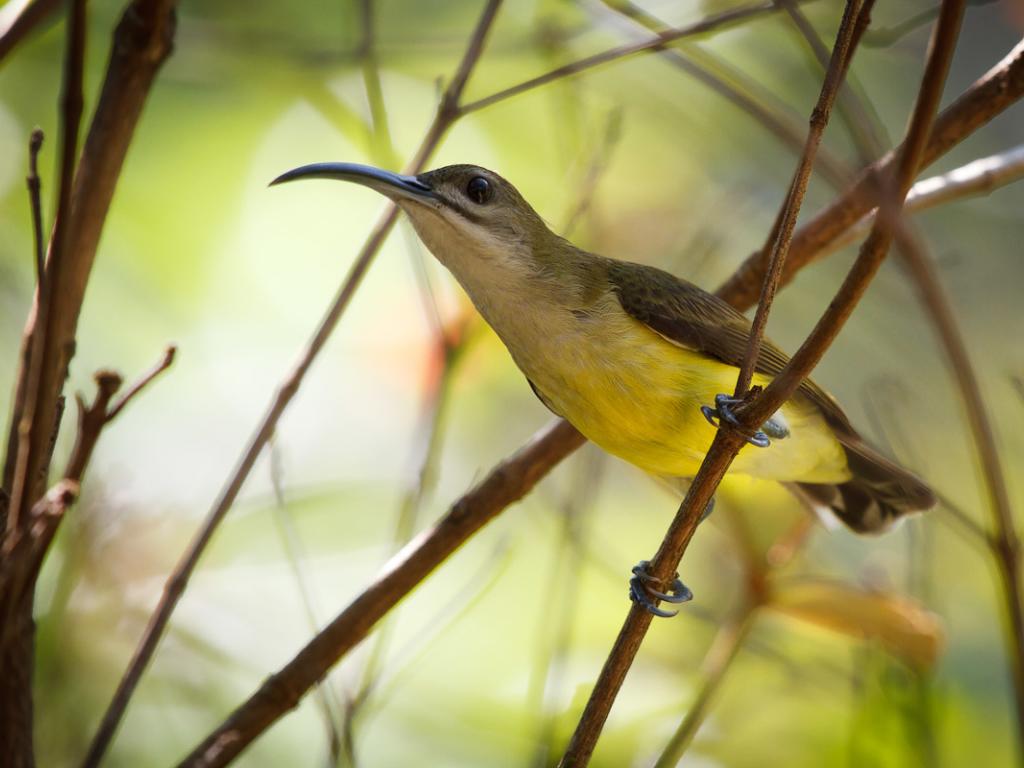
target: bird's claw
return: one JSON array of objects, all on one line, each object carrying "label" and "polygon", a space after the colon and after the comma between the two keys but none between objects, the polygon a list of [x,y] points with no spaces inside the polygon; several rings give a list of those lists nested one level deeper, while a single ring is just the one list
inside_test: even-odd
[{"label": "bird's claw", "polygon": [[707,406],[701,406],[701,411],[708,422],[717,428],[725,425],[737,432],[750,444],[762,448],[768,447],[771,442],[767,434],[762,429],[751,433],[741,424],[731,409],[744,401],[724,394],[717,394],[715,398],[715,407]]},{"label": "bird's claw", "polygon": [[632,570],[633,575],[629,583],[629,592],[631,600],[636,603],[655,616],[664,617],[671,617],[676,615],[679,611],[670,611],[662,609],[657,606],[656,601],[661,601],[677,604],[684,603],[693,599],[693,592],[676,575],[667,593],[654,588],[651,584],[659,581],[648,572],[649,561],[644,560],[637,564]]}]

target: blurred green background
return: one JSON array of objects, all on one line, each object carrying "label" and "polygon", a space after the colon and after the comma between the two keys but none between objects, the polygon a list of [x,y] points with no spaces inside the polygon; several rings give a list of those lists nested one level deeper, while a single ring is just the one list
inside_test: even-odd
[{"label": "blurred green background", "polygon": [[[181,2],[175,50],[156,83],[125,165],[87,296],[68,391],[92,392],[92,371],[112,366],[132,378],[175,341],[179,360],[103,437],[79,504],[66,521],[46,567],[38,598],[37,738],[43,766],[77,764],[175,561],[231,469],[251,430],[338,286],[383,203],[376,194],[346,185],[306,184],[268,190],[267,182],[290,167],[321,160],[350,160],[399,167],[414,152],[483,5],[478,0],[383,0],[374,3],[375,50],[394,154],[370,114],[361,56],[361,4],[349,0],[213,2]],[[448,326],[470,316],[465,298],[402,222],[389,240],[202,563],[118,734],[108,765],[159,766],[179,758],[363,588],[400,543],[395,525],[419,485],[430,399],[440,370],[433,308]],[[626,583],[631,565],[653,553],[675,508],[675,499],[637,471],[587,446],[455,555],[400,607],[383,645],[372,638],[330,675],[326,694],[310,696],[243,755],[241,764],[401,766],[525,766],[555,761],[627,609]],[[815,526],[789,563],[772,571],[781,593],[794,585],[822,590],[802,619],[768,608],[757,616],[682,766],[1011,765],[1019,754],[995,569],[982,544],[938,510],[876,540]],[[555,228],[601,254],[664,266],[712,290],[765,238],[795,166],[795,156],[755,121],[657,55],[648,53],[551,84],[471,115],[451,130],[430,165],[470,162],[495,169],[513,182]],[[939,346],[903,270],[891,261],[815,374],[861,427],[981,524],[989,525],[975,455]],[[703,686],[702,657],[743,600],[745,540],[757,557],[805,515],[778,487],[731,483],[685,559],[683,575],[698,597],[677,619],[656,622],[612,714],[593,765],[651,765]],[[918,217],[962,324],[996,425],[1013,501],[1024,504],[1024,399],[1013,383],[1023,376],[1024,188],[1011,185],[983,198],[954,203]],[[0,86],[0,381],[11,382],[34,279],[25,174],[27,137],[34,124],[44,128],[44,204],[51,216],[64,23],[56,17],[1,64]],[[472,318],[450,379],[433,457],[412,527],[424,528],[488,469],[550,420],[493,334]],[[468,91],[470,101],[567,62],[645,35],[596,0],[504,3]],[[739,69],[803,124],[817,95],[821,76],[789,22],[774,15],[692,42]],[[882,46],[863,47],[852,68],[891,139],[900,137],[918,85],[929,25]],[[944,104],[995,64],[1021,37],[1006,2],[969,7]],[[803,271],[775,305],[769,334],[793,350],[825,306],[853,256],[849,249]],[[1024,133],[1024,110],[1018,104],[940,161],[926,175],[1017,145]],[[121,2],[90,2],[86,100],[95,103]],[[651,1],[642,5],[672,25],[688,23],[736,3]],[[879,2],[873,25],[890,28],[932,4]],[[805,10],[830,45],[842,3],[819,0]],[[331,726],[344,737],[345,703],[368,681],[368,696],[348,726],[352,746],[331,751]],[[857,156],[837,115],[825,138],[829,151],[852,163]],[[811,214],[834,197],[831,187],[816,178],[804,209]],[[66,416],[56,465],[68,454],[74,421]],[[837,584],[868,600],[860,608]]]}]

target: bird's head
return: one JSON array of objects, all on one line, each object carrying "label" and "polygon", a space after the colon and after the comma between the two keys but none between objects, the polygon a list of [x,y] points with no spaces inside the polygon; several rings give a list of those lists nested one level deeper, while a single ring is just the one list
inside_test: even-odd
[{"label": "bird's head", "polygon": [[519,274],[528,274],[544,268],[549,243],[560,241],[547,227],[539,215],[511,184],[495,172],[474,165],[453,165],[411,176],[353,163],[318,163],[297,168],[278,177],[273,184],[308,178],[323,178],[353,182],[371,188],[395,201],[408,215],[420,237],[435,256],[465,284],[479,278],[487,280]]}]

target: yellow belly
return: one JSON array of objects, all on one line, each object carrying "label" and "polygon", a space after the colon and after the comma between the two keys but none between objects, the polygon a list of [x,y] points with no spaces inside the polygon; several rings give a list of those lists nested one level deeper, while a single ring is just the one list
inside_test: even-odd
[{"label": "yellow belly", "polygon": [[[715,395],[734,391],[738,369],[673,344],[624,315],[611,324],[602,323],[599,343],[594,345],[594,328],[587,333],[587,341],[562,339],[561,353],[537,366],[533,360],[520,360],[520,365],[552,406],[592,441],[606,450],[654,474],[688,477],[695,474],[716,432],[703,416],[699,406],[713,404]],[[783,405],[778,414],[789,429],[789,438],[772,440],[770,447],[743,446],[729,471],[768,479],[828,483],[842,482],[850,478],[844,451],[816,408],[805,398],[798,395]],[[771,379],[757,374],[753,383],[765,386]]]}]

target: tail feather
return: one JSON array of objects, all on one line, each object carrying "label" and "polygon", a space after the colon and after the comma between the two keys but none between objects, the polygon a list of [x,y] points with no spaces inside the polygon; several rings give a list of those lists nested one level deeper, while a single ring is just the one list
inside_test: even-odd
[{"label": "tail feather", "polygon": [[888,529],[902,516],[914,512],[927,510],[935,506],[936,498],[930,488],[914,475],[880,454],[856,435],[840,436],[846,452],[847,461],[852,477],[849,481],[834,485],[795,483],[812,502],[826,506],[845,524],[858,533],[880,533]]}]

